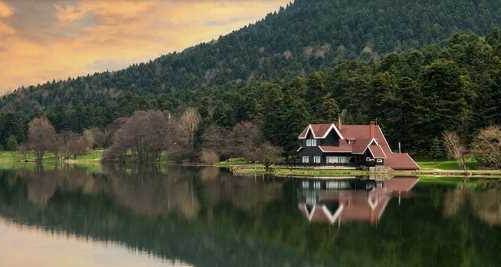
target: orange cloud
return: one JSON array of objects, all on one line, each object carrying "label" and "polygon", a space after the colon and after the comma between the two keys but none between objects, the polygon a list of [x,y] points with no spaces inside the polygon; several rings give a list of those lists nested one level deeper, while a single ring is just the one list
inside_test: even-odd
[{"label": "orange cloud", "polygon": [[[208,41],[257,20],[266,14],[288,3],[289,0],[251,0],[234,1],[230,0],[180,1],[173,0],[169,1],[158,0],[144,1],[78,1],[71,4],[56,2],[48,9],[44,0],[43,11],[24,15],[41,16],[33,19],[31,26],[18,14],[33,7],[16,7],[17,2],[12,0],[15,12],[10,14],[9,20],[18,19],[18,22],[10,25],[0,23],[0,37],[2,33],[2,25],[6,26],[3,31],[10,34],[0,42],[0,61],[5,67],[0,72],[0,90],[12,89],[18,86],[34,84],[54,79],[62,79],[91,72],[120,69],[134,62],[142,62],[172,51],[177,51],[203,41]],[[41,35],[38,24],[40,21],[46,22]]]},{"label": "orange cloud", "polygon": [[11,16],[13,14],[13,10],[5,3],[1,1],[0,2],[0,18],[5,18]]}]

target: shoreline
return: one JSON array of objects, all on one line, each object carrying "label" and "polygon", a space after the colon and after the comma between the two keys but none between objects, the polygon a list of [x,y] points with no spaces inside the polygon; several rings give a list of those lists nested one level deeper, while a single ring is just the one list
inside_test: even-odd
[{"label": "shoreline", "polygon": [[[200,167],[215,167],[228,170],[238,176],[261,175],[271,175],[279,177],[321,178],[330,179],[342,176],[358,176],[381,177],[408,176],[422,176],[433,177],[484,178],[501,179],[501,170],[477,169],[468,170],[467,175],[464,175],[464,170],[454,169],[450,166],[451,162],[442,161],[417,163],[422,166],[422,170],[412,171],[395,171],[391,170],[379,171],[374,171],[352,168],[307,167],[299,166],[275,165],[271,166],[269,170],[266,170],[263,164],[252,164],[239,159],[238,161],[229,161],[210,164],[195,162],[188,162],[176,163],[174,165]],[[27,168],[34,167],[36,163],[31,155],[27,157],[23,157],[17,152],[0,151],[0,169],[8,169]],[[102,170],[102,165],[101,161],[103,150],[93,150],[86,154],[79,156],[75,159],[68,159],[63,162],[63,165],[87,168],[94,171],[98,171]],[[55,162],[52,155],[48,154],[42,165],[49,169],[60,164]],[[173,164],[167,160],[164,164]]]},{"label": "shoreline", "polygon": [[216,165],[217,167],[229,169],[233,174],[245,176],[248,175],[273,175],[279,177],[293,177],[323,179],[332,179],[337,177],[349,175],[350,176],[388,177],[403,176],[416,176],[439,177],[478,178],[484,178],[501,179],[501,170],[468,170],[466,176],[463,170],[451,170],[429,169],[425,169],[414,171],[395,171],[391,170],[385,171],[373,171],[357,169],[337,168],[296,167],[277,165],[279,166],[271,166],[269,170],[266,170],[263,165],[257,164],[239,164],[237,165]]}]

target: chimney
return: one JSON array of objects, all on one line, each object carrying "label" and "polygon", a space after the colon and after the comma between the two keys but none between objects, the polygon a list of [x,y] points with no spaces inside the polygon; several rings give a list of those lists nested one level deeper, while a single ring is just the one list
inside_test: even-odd
[{"label": "chimney", "polygon": [[338,124],[337,128],[340,130],[342,126],[342,119],[340,115],[338,117]]},{"label": "chimney", "polygon": [[371,121],[370,124],[370,137],[371,139],[375,137],[375,133],[376,123],[375,121]]}]

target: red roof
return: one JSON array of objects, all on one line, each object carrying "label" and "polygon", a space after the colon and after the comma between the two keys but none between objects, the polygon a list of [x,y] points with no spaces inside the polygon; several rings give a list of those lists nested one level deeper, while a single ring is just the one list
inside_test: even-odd
[{"label": "red roof", "polygon": [[409,154],[405,153],[392,153],[391,156],[385,159],[385,166],[389,167],[395,170],[415,170],[419,169],[419,167],[417,163],[411,158]]},{"label": "red roof", "polygon": [[374,142],[368,147],[370,151],[374,158],[386,158],[386,156],[381,147],[381,146]]},{"label": "red roof", "polygon": [[327,153],[349,153],[353,152],[353,150],[352,145],[345,144],[341,144],[338,146],[319,146],[322,152]]},{"label": "red roof", "polygon": [[299,138],[302,139],[306,138],[309,130],[311,130],[312,133],[315,138],[319,138],[325,135],[329,129],[333,126],[332,122],[331,124],[311,124],[303,130],[304,131],[300,134]]},{"label": "red roof", "polygon": [[[326,138],[330,131],[335,131],[341,140],[339,146],[320,146],[319,148],[326,153],[348,153],[363,154],[368,147],[375,158],[381,158],[385,159],[385,166],[389,167],[396,170],[415,170],[420,168],[416,162],[407,153],[393,153],[379,125],[375,124],[357,125],[341,125],[339,128],[336,124],[311,124],[307,126],[299,136],[299,139],[306,139],[310,131],[314,139],[321,139]],[[351,140],[349,145],[347,140]]]}]

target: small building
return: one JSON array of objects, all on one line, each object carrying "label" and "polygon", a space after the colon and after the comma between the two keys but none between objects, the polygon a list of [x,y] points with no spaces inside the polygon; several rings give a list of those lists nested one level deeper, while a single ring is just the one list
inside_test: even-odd
[{"label": "small building", "polygon": [[339,123],[321,124],[309,124],[298,137],[300,145],[297,151],[298,155],[299,163],[303,165],[322,166],[336,166],[369,167],[382,166],[397,170],[415,170],[419,169],[418,164],[406,153],[396,153],[392,151],[381,129],[377,123],[373,122],[366,125],[343,125],[340,121]]}]

